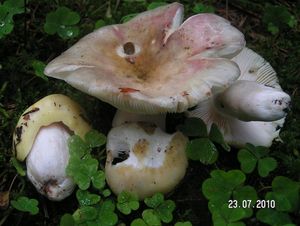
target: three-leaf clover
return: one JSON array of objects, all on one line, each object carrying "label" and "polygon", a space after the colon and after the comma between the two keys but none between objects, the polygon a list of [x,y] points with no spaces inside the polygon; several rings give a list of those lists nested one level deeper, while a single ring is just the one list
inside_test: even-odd
[{"label": "three-leaf clover", "polygon": [[38,201],[35,199],[29,199],[28,197],[22,196],[17,199],[18,200],[13,200],[11,201],[11,205],[16,209],[23,212],[28,212],[33,215],[36,215],[39,211],[38,205]]},{"label": "three-leaf clover", "polygon": [[105,142],[105,137],[101,134],[96,131],[92,130],[85,135],[85,142],[79,136],[75,135],[69,138],[69,147],[70,157],[68,165],[66,169],[67,175],[71,177],[81,190],[85,190],[89,188],[91,182],[95,188],[99,189],[103,189],[105,185],[105,175],[103,171],[98,169],[99,164],[98,160],[92,157],[90,153],[91,152],[91,148],[98,147],[102,146]]},{"label": "three-leaf clover", "polygon": [[14,15],[24,13],[25,10],[24,5],[24,0],[6,0],[4,3],[0,4],[0,38],[1,38],[8,34],[13,30],[14,24],[13,17]]},{"label": "three-leaf clover", "polygon": [[118,217],[116,213],[114,212],[115,208],[115,204],[110,200],[105,200],[101,205],[99,211],[98,219],[97,220],[98,224],[96,225],[107,226],[112,226],[116,224],[118,220]]},{"label": "three-leaf clover", "polygon": [[79,28],[75,25],[80,21],[80,15],[77,13],[66,7],[58,7],[56,11],[48,13],[46,17],[46,22],[44,25],[44,31],[49,34],[52,35],[56,33],[61,37],[61,38],[66,39],[72,38],[78,36],[79,32]]},{"label": "three-leaf clover", "polygon": [[190,137],[200,137],[189,141],[187,146],[186,151],[188,158],[192,160],[198,160],[204,164],[211,164],[216,162],[219,154],[216,146],[214,145],[216,144],[220,145],[224,150],[230,151],[230,147],[224,140],[223,136],[221,132],[215,124],[212,124],[209,133],[208,133],[206,124],[200,119],[191,117],[186,119],[183,125],[181,125],[177,128],[180,130],[186,135]]},{"label": "three-leaf clover", "polygon": [[145,203],[148,207],[153,208],[154,214],[157,215],[160,220],[165,223],[169,223],[172,221],[173,217],[172,213],[175,209],[176,206],[175,205],[174,201],[170,200],[164,200],[164,198],[163,194],[159,193],[156,193],[151,197],[144,200]]},{"label": "three-leaf clover", "polygon": [[77,199],[79,202],[80,206],[86,206],[93,205],[97,203],[101,200],[101,197],[99,195],[93,194],[85,190],[77,190],[76,195]]},{"label": "three-leaf clover", "polygon": [[244,208],[245,212],[243,217],[247,217],[251,216],[253,212],[251,208],[255,204],[257,197],[256,190],[252,187],[244,184],[246,177],[242,171],[238,170],[231,170],[227,172],[220,170],[215,170],[211,172],[211,178],[206,179],[202,185],[202,191],[204,195],[209,201],[209,209],[212,214],[221,214],[218,212],[223,211],[221,208],[225,208],[224,205],[229,209],[228,200],[235,200],[238,204],[237,208],[242,205],[243,200],[249,200],[253,205],[249,205],[248,208]]},{"label": "three-leaf clover", "polygon": [[117,201],[118,201],[117,206],[118,210],[124,214],[126,215],[130,214],[132,210],[137,210],[139,207],[139,203],[137,195],[134,194],[126,191],[122,191],[118,196]]},{"label": "three-leaf clover", "polygon": [[250,144],[247,144],[244,149],[241,149],[238,153],[238,159],[241,164],[241,168],[245,173],[249,173],[253,172],[257,164],[257,166],[258,172],[261,177],[265,177],[269,175],[269,173],[275,169],[276,169],[277,165],[277,161],[272,157],[268,157],[269,149],[260,146],[256,147]]}]

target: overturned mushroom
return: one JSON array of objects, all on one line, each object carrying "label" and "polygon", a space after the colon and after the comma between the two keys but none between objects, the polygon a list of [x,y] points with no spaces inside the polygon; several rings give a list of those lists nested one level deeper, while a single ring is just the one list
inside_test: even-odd
[{"label": "overturned mushroom", "polygon": [[183,112],[189,108],[206,99],[211,95],[212,86],[224,87],[236,80],[240,72],[236,64],[226,58],[230,58],[236,55],[245,45],[243,34],[230,25],[228,21],[214,14],[199,14],[191,17],[181,24],[183,16],[183,8],[181,4],[174,3],[169,5],[157,8],[140,14],[127,23],[103,27],[86,36],[73,46],[47,65],[45,72],[48,76],[64,80],[76,88],[109,103],[122,110],[130,112],[149,114],[172,112]]},{"label": "overturned mushroom", "polygon": [[216,90],[213,97],[205,101],[198,104],[196,108],[186,113],[190,117],[198,117],[205,121],[209,129],[214,122],[220,128],[224,135],[225,140],[229,143],[236,146],[242,146],[247,143],[251,143],[255,145],[270,146],[274,138],[279,137],[279,132],[284,123],[284,119],[289,109],[291,99],[289,95],[282,91],[277,78],[276,73],[268,62],[267,62],[260,56],[248,48],[244,48],[242,52],[232,59],[239,65],[241,71],[241,75],[238,80],[225,90],[220,92]]},{"label": "overturned mushroom", "polygon": [[71,194],[75,186],[71,178],[67,177],[65,171],[69,158],[69,153],[67,140],[72,134],[76,134],[82,137],[91,129],[85,118],[84,113],[77,103],[64,95],[54,94],[46,97],[40,100],[28,108],[21,116],[16,127],[13,139],[14,151],[17,159],[21,161],[26,159],[27,171],[27,175],[29,179],[40,193],[46,196],[48,199],[58,201],[63,199]]},{"label": "overturned mushroom", "polygon": [[117,194],[124,190],[136,193],[140,200],[157,192],[161,192],[166,193],[172,191],[184,176],[188,163],[185,153],[187,138],[179,132],[171,135],[164,132],[153,124],[147,123],[128,123],[114,128],[109,132],[107,142],[107,158],[105,170],[106,174],[106,179],[113,192]]}]

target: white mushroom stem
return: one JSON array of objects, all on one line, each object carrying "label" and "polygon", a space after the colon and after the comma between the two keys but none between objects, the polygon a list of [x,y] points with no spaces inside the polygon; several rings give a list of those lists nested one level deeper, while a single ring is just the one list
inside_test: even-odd
[{"label": "white mushroom stem", "polygon": [[140,114],[128,112],[120,110],[117,110],[112,123],[112,127],[116,127],[121,125],[125,123],[140,122],[147,122],[155,124],[157,126],[164,131],[165,129],[166,114],[165,113],[153,115],[145,114]]},{"label": "white mushroom stem", "polygon": [[221,112],[238,119],[244,121],[273,121],[278,120],[286,116],[290,106],[291,99],[289,95],[282,91],[256,82],[250,81],[241,80],[237,81],[224,91],[220,93],[216,96],[214,101],[216,106]]},{"label": "white mushroom stem", "polygon": [[65,170],[67,166],[69,158],[68,139],[70,137],[70,133],[62,123],[55,123],[48,126],[42,127],[38,133],[31,150],[26,160],[27,168],[27,175],[29,179],[40,193],[44,195],[49,199],[54,201],[58,201],[63,199],[70,195],[76,186],[71,179],[72,178],[67,177]]},{"label": "white mushroom stem", "polygon": [[107,159],[105,169],[107,182],[114,193],[118,194],[124,190],[136,193],[140,199],[150,196],[157,192],[167,193],[174,189],[174,188],[184,176],[188,163],[185,152],[185,148],[187,143],[187,139],[182,133],[178,132],[171,135],[165,133],[160,129],[152,124],[139,122],[141,123],[128,123],[114,128],[109,132],[107,142]]}]

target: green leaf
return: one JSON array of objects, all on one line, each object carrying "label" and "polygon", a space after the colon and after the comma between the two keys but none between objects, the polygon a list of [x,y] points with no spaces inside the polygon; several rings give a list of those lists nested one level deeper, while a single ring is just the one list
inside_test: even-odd
[{"label": "green leaf", "polygon": [[271,171],[272,171],[277,168],[277,162],[274,158],[270,157],[266,157],[259,160],[258,161],[258,172],[261,177],[267,177]]},{"label": "green leaf", "polygon": [[106,139],[105,135],[102,134],[95,130],[92,130],[88,132],[85,136],[85,140],[89,147],[91,148],[100,147],[106,143]]},{"label": "green leaf", "polygon": [[78,156],[80,158],[82,157],[89,152],[89,148],[83,140],[77,135],[74,135],[69,138],[68,143],[69,150],[71,157],[74,156]]},{"label": "green leaf", "polygon": [[60,222],[60,226],[75,226],[75,222],[73,216],[70,214],[64,214],[61,218]]},{"label": "green leaf", "polygon": [[100,19],[101,20],[97,20],[95,23],[94,28],[95,30],[100,28],[106,25],[106,22],[104,20]]},{"label": "green leaf", "polygon": [[281,226],[283,225],[292,223],[290,218],[288,214],[286,213],[277,211],[272,209],[266,209],[259,209],[256,215],[257,219],[262,222],[268,224],[272,226]]},{"label": "green leaf", "polygon": [[200,3],[196,3],[192,10],[193,12],[197,14],[200,13],[213,13],[215,12],[215,8],[213,6],[207,5]]},{"label": "green leaf", "polygon": [[64,25],[60,25],[57,29],[57,34],[63,39],[67,39],[71,38],[76,37],[79,35],[79,28],[76,26],[70,26]]},{"label": "green leaf", "polygon": [[201,119],[192,117],[186,119],[183,125],[179,125],[178,128],[179,130],[187,136],[198,137],[206,137],[208,136],[206,124],[201,120]]},{"label": "green leaf", "polygon": [[164,6],[168,4],[165,2],[153,2],[151,3],[147,6],[147,10],[151,10],[157,8],[161,6]]},{"label": "green leaf", "polygon": [[192,226],[192,223],[189,221],[185,221],[187,222],[178,222],[173,226]]},{"label": "green leaf", "polygon": [[218,209],[222,207],[225,203],[227,206],[227,203],[231,196],[234,190],[239,188],[244,182],[246,178],[242,171],[238,170],[231,170],[227,172],[220,170],[215,170],[211,172],[211,178],[206,179],[203,183],[202,186],[202,191],[204,195],[210,202],[209,201],[210,210],[213,211],[214,209]]},{"label": "green leaf", "polygon": [[209,139],[213,142],[220,144],[223,148],[224,150],[229,151],[230,151],[230,147],[225,141],[223,135],[217,126],[213,123],[210,129],[209,135]]},{"label": "green leaf", "polygon": [[36,76],[41,78],[46,81],[48,81],[48,80],[47,76],[44,73],[44,68],[45,70],[46,64],[44,62],[37,60],[33,60],[31,64],[34,70]]},{"label": "green leaf", "polygon": [[[300,207],[300,200],[299,196],[300,188],[300,183],[298,182],[296,182],[286,177],[280,176],[276,176],[272,182],[272,187],[273,191],[276,196],[284,195],[286,199],[290,202],[291,207],[288,212],[292,212]],[[276,205],[276,209],[280,208],[280,206]]]},{"label": "green leaf", "polygon": [[137,13],[134,13],[126,15],[121,18],[121,23],[125,23],[129,21],[133,18],[137,16],[139,14]]},{"label": "green leaf", "polygon": [[26,175],[26,172],[23,168],[23,167],[19,161],[14,157],[12,157],[11,160],[12,165],[14,166],[17,171],[19,175],[24,176]]},{"label": "green leaf", "polygon": [[82,206],[73,213],[73,218],[74,220],[77,224],[96,219],[97,215],[97,209],[95,207],[87,206]]},{"label": "green leaf", "polygon": [[174,201],[170,200],[167,200],[165,201],[155,209],[158,215],[162,222],[166,223],[170,223],[173,219],[173,217],[172,213],[175,209],[176,206],[175,205]]},{"label": "green leaf", "polygon": [[49,34],[52,35],[56,33],[62,38],[65,39],[74,38],[72,37],[77,37],[79,33],[79,28],[75,25],[80,21],[80,17],[79,14],[73,11],[66,7],[58,7],[56,11],[53,12],[49,12],[46,16],[46,22],[44,25],[44,31]]},{"label": "green leaf", "polygon": [[98,221],[99,225],[104,226],[112,226],[116,224],[118,220],[118,216],[114,213],[115,207],[114,203],[113,202],[109,200],[106,200],[101,204],[99,212]]},{"label": "green leaf", "polygon": [[130,225],[131,226],[148,226],[143,219],[139,218],[134,220],[133,220]]},{"label": "green leaf", "polygon": [[144,201],[147,206],[151,208],[155,208],[157,207],[164,202],[164,197],[162,193],[157,193],[155,194],[151,197],[145,198],[145,200]]},{"label": "green leaf", "polygon": [[147,225],[154,226],[161,226],[161,222],[159,218],[155,213],[154,210],[150,209],[147,209],[143,211],[142,215],[143,219],[146,223]]},{"label": "green leaf", "polygon": [[91,180],[93,184],[94,187],[98,189],[103,189],[106,183],[105,182],[105,175],[103,171],[102,170],[98,170],[95,174],[92,175]]},{"label": "green leaf", "polygon": [[122,191],[118,196],[117,201],[118,199],[117,207],[119,211],[126,215],[130,214],[132,211],[133,210],[137,210],[139,207],[139,203],[137,195],[126,191]]},{"label": "green leaf", "polygon": [[99,202],[101,198],[100,196],[95,194],[91,194],[90,192],[82,190],[77,190],[76,195],[78,201],[81,207],[82,206],[88,206],[93,205]]},{"label": "green leaf", "polygon": [[192,160],[200,160],[201,163],[206,164],[210,164],[215,163],[218,157],[218,152],[214,144],[207,138],[197,138],[199,139],[195,139],[188,142],[186,150],[187,156]]},{"label": "green leaf", "polygon": [[38,205],[38,201],[35,199],[30,199],[24,196],[22,196],[17,199],[18,200],[13,200],[11,201],[11,205],[16,209],[23,212],[28,212],[33,215],[36,215],[39,211]]},{"label": "green leaf", "polygon": [[95,187],[95,184],[98,178],[95,178],[95,175],[97,175],[98,164],[97,160],[92,158],[90,155],[86,155],[84,158],[80,158],[77,156],[71,156],[68,165],[66,169],[67,175],[71,177],[81,190],[86,190],[90,185],[90,181],[93,180],[93,184]]},{"label": "green leaf", "polygon": [[105,197],[107,197],[111,195],[111,191],[108,189],[106,189],[102,191],[102,195]]},{"label": "green leaf", "polygon": [[242,171],[246,173],[250,173],[254,171],[257,161],[257,160],[256,156],[252,154],[249,150],[245,149],[241,149],[238,153],[238,156],[237,156],[239,163],[240,161]]}]

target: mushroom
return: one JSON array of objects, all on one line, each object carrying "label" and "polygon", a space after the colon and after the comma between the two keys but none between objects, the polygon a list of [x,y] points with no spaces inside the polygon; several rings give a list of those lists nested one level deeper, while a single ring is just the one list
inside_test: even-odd
[{"label": "mushroom", "polygon": [[245,45],[244,36],[226,20],[214,14],[199,14],[191,17],[181,24],[183,16],[183,6],[178,3],[173,3],[140,14],[127,23],[103,27],[86,36],[62,54],[50,62],[45,69],[45,75],[64,80],[71,85],[80,90],[111,104],[121,110],[137,113],[152,114],[171,112],[183,112],[209,97],[213,86],[223,87],[235,81],[240,73],[239,69],[236,64],[226,58],[230,58],[237,54]]},{"label": "mushroom", "polygon": [[[225,19],[213,14],[200,14],[191,17],[181,24],[183,17],[183,6],[178,3],[173,3],[138,15],[127,23],[103,27],[86,36],[47,65],[45,69],[45,75],[63,80],[78,89],[111,104],[119,109],[113,122],[112,134],[137,122],[144,121],[153,122],[164,130],[164,114],[168,112],[183,112],[211,96],[211,87],[218,87],[224,89],[238,78],[240,71],[237,65],[229,59],[238,54],[245,45],[244,36]],[[172,171],[177,171],[175,163],[164,173],[172,175]],[[108,135],[107,151],[111,149],[112,141],[112,135]],[[169,136],[165,134],[163,143],[167,142]],[[153,146],[158,145],[154,141],[148,142]],[[112,180],[107,172],[107,181]],[[133,137],[127,139],[135,139],[136,135],[132,133]],[[156,181],[160,183],[163,181],[158,179]],[[141,193],[141,197],[150,193],[145,194]],[[117,155],[110,152],[113,157]],[[146,136],[141,133],[141,137]],[[162,191],[171,190],[169,188]],[[155,185],[159,187],[164,185]]]},{"label": "mushroom", "polygon": [[71,194],[75,186],[72,180],[66,174],[65,169],[68,163],[69,157],[69,153],[67,139],[73,134],[83,137],[91,128],[86,121],[83,111],[78,104],[66,96],[59,94],[54,94],[45,97],[28,108],[21,116],[17,124],[13,137],[13,145],[16,158],[23,162],[26,157],[27,174],[28,178],[33,184],[39,193],[45,195],[48,199],[56,201],[62,200]]},{"label": "mushroom", "polygon": [[164,132],[154,124],[146,122],[142,123],[129,123],[113,128],[109,133],[107,139],[107,159],[105,169],[106,176],[108,185],[116,195],[125,190],[136,193],[140,199],[150,196],[157,192],[168,193],[179,183],[184,176],[188,165],[188,161],[185,152],[185,148],[187,143],[187,139],[182,133],[178,132],[171,135]]},{"label": "mushroom", "polygon": [[239,65],[241,71],[241,75],[238,80],[226,89],[220,92],[216,89],[212,98],[198,104],[196,108],[187,112],[188,117],[197,117],[202,119],[207,124],[208,130],[214,122],[222,131],[225,139],[229,144],[240,147],[247,143],[251,143],[255,145],[267,146],[271,146],[273,139],[279,136],[279,132],[282,127],[289,108],[291,99],[289,95],[282,91],[277,78],[276,73],[269,63],[256,53],[250,49],[244,48],[241,53],[232,59]]}]

